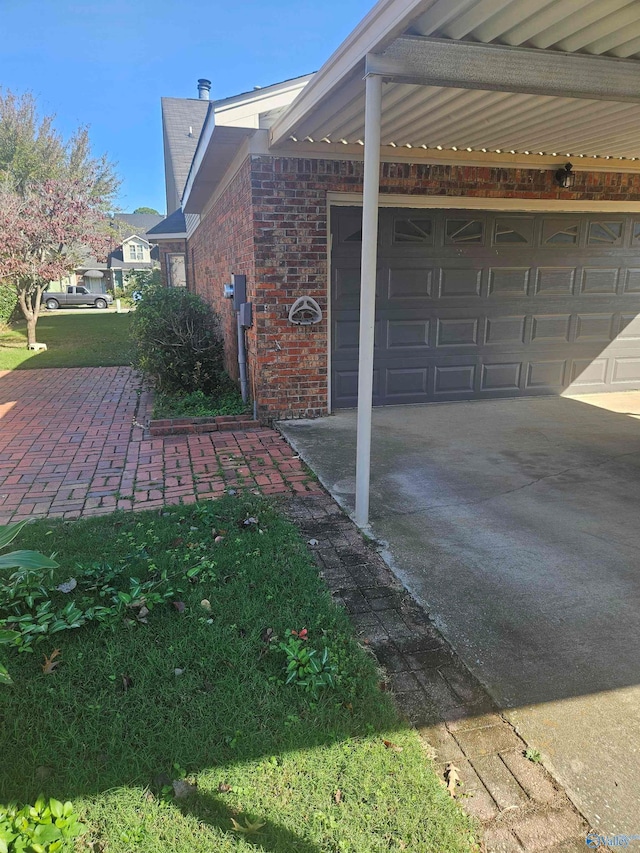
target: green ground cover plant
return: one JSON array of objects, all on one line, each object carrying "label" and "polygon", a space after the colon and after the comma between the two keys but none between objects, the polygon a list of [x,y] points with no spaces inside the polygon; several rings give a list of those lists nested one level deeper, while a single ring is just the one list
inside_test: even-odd
[{"label": "green ground cover plant", "polygon": [[38,323],[38,341],[47,344],[47,351],[37,353],[27,350],[26,325],[24,321],[18,321],[0,333],[0,366],[1,370],[77,367],[92,367],[126,365],[131,363],[129,332],[131,314],[118,314],[114,311],[93,312],[82,308],[67,312],[43,313]]},{"label": "green ground cover plant", "polygon": [[250,409],[243,401],[239,391],[234,385],[216,394],[208,395],[199,390],[183,395],[156,393],[154,397],[152,418],[160,418],[215,417],[217,416],[242,414]]},{"label": "green ground cover plant", "polygon": [[[10,547],[40,551],[59,565],[44,582],[55,605],[116,608],[108,618],[44,634],[24,649],[0,645],[0,657],[15,681],[0,687],[0,803],[70,802],[74,821],[86,827],[75,843],[75,851],[217,853],[255,850],[306,853],[380,853],[390,851],[453,853],[474,850],[473,827],[436,777],[415,734],[400,721],[388,695],[379,689],[379,674],[372,658],[355,643],[345,612],[335,607],[295,529],[269,503],[257,497],[240,495],[157,512],[125,513],[74,522],[44,520],[25,527]],[[290,678],[292,658],[298,661],[294,678]]]}]

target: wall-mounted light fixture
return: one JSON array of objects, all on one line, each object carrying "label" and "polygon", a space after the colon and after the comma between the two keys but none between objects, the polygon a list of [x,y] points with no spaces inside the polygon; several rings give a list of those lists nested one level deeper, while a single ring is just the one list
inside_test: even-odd
[{"label": "wall-mounted light fixture", "polygon": [[573,187],[575,184],[575,173],[572,172],[573,167],[571,163],[567,162],[565,166],[557,170],[554,175],[555,183],[559,186],[567,189]]}]

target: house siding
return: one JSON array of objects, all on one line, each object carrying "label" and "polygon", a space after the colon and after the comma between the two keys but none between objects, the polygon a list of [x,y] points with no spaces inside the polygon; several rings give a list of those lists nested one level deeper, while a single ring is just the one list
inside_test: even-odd
[{"label": "house siding", "polygon": [[[363,162],[254,155],[248,159],[205,217],[189,244],[192,249],[196,288],[223,318],[228,371],[237,378],[235,322],[231,302],[222,298],[222,286],[233,272],[247,274],[248,298],[254,306],[254,326],[248,333],[251,390],[261,419],[321,416],[328,412],[327,233],[327,192],[362,192]],[[517,169],[400,163],[382,163],[380,194],[463,196],[471,198],[509,198],[614,201],[640,200],[640,174],[577,172],[573,191],[561,190],[554,183],[552,170]],[[290,325],[287,312],[300,295],[312,296],[324,311],[322,323],[304,327]]]}]

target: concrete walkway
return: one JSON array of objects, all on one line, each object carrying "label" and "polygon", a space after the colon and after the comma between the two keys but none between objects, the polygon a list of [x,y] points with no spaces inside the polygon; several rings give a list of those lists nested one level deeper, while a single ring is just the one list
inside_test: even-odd
[{"label": "concrete walkway", "polygon": [[294,492],[299,494],[318,492],[320,487],[306,475],[303,465],[277,431],[266,429],[149,439],[144,428],[150,414],[150,399],[140,389],[140,381],[129,367],[69,369],[0,372],[0,525],[29,516],[73,518],[110,513],[117,509],[155,509],[166,503],[192,503],[197,499],[217,497],[229,489],[248,488],[267,494]]},{"label": "concrete walkway", "polygon": [[[430,612],[431,618],[530,745],[541,750],[546,765],[594,827],[606,834],[640,835],[640,523],[640,395],[627,393],[580,399],[552,398],[379,409],[374,412],[372,491],[372,533],[388,543],[388,559],[405,585]],[[284,433],[342,505],[353,508],[355,436],[355,412],[343,412],[325,420],[282,423]]]}]

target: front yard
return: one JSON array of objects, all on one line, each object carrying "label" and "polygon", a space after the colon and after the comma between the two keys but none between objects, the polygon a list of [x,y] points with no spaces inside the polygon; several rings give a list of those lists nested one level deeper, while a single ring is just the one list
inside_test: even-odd
[{"label": "front yard", "polygon": [[[2,653],[15,684],[0,688],[1,732],[0,801],[32,802],[39,793],[71,800],[88,830],[75,846],[78,851],[203,853],[247,850],[360,853],[391,851],[450,853],[473,850],[472,827],[434,774],[416,734],[400,721],[388,695],[380,690],[375,661],[357,645],[344,612],[333,605],[297,532],[268,502],[253,496],[229,497],[192,506],[70,522],[40,521],[23,529],[17,546],[55,554],[59,565],[53,586],[74,578],[78,585],[71,592],[56,591],[51,596],[58,610],[74,601],[82,611],[91,601],[120,602],[120,617],[110,624],[89,624],[43,637],[30,654]],[[334,684],[311,689],[286,681],[286,656],[279,643],[292,639],[291,631],[303,632],[300,648],[326,650]],[[161,602],[145,613],[135,595],[127,602],[127,590],[151,580]],[[55,648],[59,665],[45,667]]]},{"label": "front yard", "polygon": [[27,350],[26,323],[18,320],[9,330],[0,331],[0,370],[78,367],[94,367],[126,365],[131,361],[129,336],[130,314],[118,314],[112,311],[96,311],[81,308],[64,312],[42,312],[37,327],[37,340],[48,345],[48,351],[38,353]]}]

